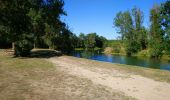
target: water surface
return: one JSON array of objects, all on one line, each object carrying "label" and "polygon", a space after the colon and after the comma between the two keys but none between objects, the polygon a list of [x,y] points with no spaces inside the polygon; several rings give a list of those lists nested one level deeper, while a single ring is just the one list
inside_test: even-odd
[{"label": "water surface", "polygon": [[161,60],[151,59],[144,57],[130,57],[126,56],[110,55],[106,55],[102,53],[100,52],[102,51],[75,51],[71,53],[71,55],[77,57],[90,59],[95,60],[107,62],[116,63],[122,64],[133,65],[142,67],[146,67],[150,68],[159,69],[170,70],[170,61],[165,60]]}]

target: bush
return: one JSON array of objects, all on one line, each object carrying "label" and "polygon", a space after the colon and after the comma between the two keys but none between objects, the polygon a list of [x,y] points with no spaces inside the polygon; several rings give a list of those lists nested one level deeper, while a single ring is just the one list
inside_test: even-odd
[{"label": "bush", "polygon": [[31,50],[33,49],[33,42],[29,40],[25,39],[20,41],[15,42],[15,56],[18,56],[25,57],[29,55]]},{"label": "bush", "polygon": [[121,47],[119,46],[113,46],[113,52],[116,53],[120,53],[120,51]]},{"label": "bush", "polygon": [[151,40],[150,41],[150,46],[149,53],[151,58],[160,58],[163,54],[164,44],[159,42],[159,41],[153,39]]},{"label": "bush", "polygon": [[140,56],[149,56],[149,50],[141,50],[140,53],[139,51],[137,55]]},{"label": "bush", "polygon": [[137,53],[140,49],[140,44],[136,41],[135,40],[128,42],[127,40],[128,44],[127,42],[126,52],[128,56],[132,56],[130,55]]}]

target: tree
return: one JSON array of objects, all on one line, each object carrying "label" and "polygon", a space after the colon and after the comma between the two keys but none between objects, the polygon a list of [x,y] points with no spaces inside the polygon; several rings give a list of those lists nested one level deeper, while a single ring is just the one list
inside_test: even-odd
[{"label": "tree", "polygon": [[124,42],[126,46],[125,45],[127,55],[129,55],[129,56],[134,53],[136,53],[139,49],[139,45],[137,41],[136,36],[134,29],[132,17],[130,12],[128,11],[124,11],[126,12],[121,12],[117,13],[117,14],[114,20],[114,25],[118,28],[119,32],[117,32],[121,34],[121,37]]},{"label": "tree", "polygon": [[34,37],[34,47],[35,49],[38,45],[38,40],[43,36],[45,32],[44,31],[45,26],[43,22],[42,16],[42,12],[40,7],[33,7],[35,8],[30,8],[30,12],[29,10],[28,16],[30,17],[32,25],[32,31],[31,32],[33,33]]},{"label": "tree", "polygon": [[148,33],[144,26],[143,25],[143,12],[138,8],[135,7],[130,11],[121,12],[117,13],[117,14],[114,20],[114,26],[117,27],[118,31],[118,32],[121,36],[121,41],[122,39],[125,45],[125,48],[127,55],[130,55],[138,52],[139,51],[147,48],[148,40]]},{"label": "tree", "polygon": [[79,38],[78,36],[79,40],[79,47],[81,48],[85,48],[85,37],[84,33],[80,33]]},{"label": "tree", "polygon": [[32,27],[30,19],[28,15],[29,9],[31,6],[31,2],[28,0],[7,0],[3,1],[1,0],[1,5],[0,3],[1,9],[0,7],[1,17],[1,26],[6,27],[6,29],[9,29],[8,34],[8,38],[12,41],[10,42],[15,42],[15,47],[16,45],[15,51],[15,55],[18,56],[27,56],[32,48],[31,38],[33,38],[33,36],[31,32],[30,31]]},{"label": "tree", "polygon": [[133,21],[135,24],[134,25],[134,29],[138,31],[141,30],[143,22],[143,12],[138,8],[134,7],[132,10],[132,13]]},{"label": "tree", "polygon": [[[15,55],[18,56],[28,56],[30,52],[30,51],[33,47],[33,43],[34,44],[34,48],[36,43],[38,44],[37,40],[45,40],[46,44],[51,48],[56,49],[57,42],[56,44],[56,42],[59,38],[60,34],[65,34],[65,33],[67,29],[65,23],[64,23],[60,20],[60,16],[62,15],[66,15],[66,14],[63,8],[64,4],[63,0],[4,0],[6,1],[2,0],[0,2],[1,9],[0,7],[0,16],[2,20],[0,20],[0,31],[8,35],[2,35],[4,36],[8,36],[4,38],[11,40],[11,42],[15,42]],[[67,38],[63,38],[66,40],[67,42]]]},{"label": "tree", "polygon": [[150,19],[151,23],[150,32],[150,56],[154,58],[158,58],[162,56],[163,52],[162,52],[164,48],[164,42],[163,38],[164,34],[161,26],[160,9],[160,7],[156,6],[155,7],[151,9],[150,14],[151,12]]},{"label": "tree", "polygon": [[55,43],[54,41],[57,50],[60,50],[64,53],[69,53],[73,50],[74,44],[73,35],[74,35],[68,28],[64,30],[62,30],[64,31],[60,33],[58,38],[56,38]]},{"label": "tree", "polygon": [[160,10],[161,24],[161,25],[163,28],[165,35],[164,33],[165,37],[164,35],[165,42],[165,46],[166,44],[165,49],[169,54],[170,52],[170,0],[167,0],[166,2],[161,5]]},{"label": "tree", "polygon": [[87,34],[85,41],[85,45],[86,49],[94,49],[96,43],[95,39],[96,35],[96,33],[91,33]]},{"label": "tree", "polygon": [[96,45],[95,46],[99,48],[104,48],[106,45],[107,39],[105,37],[101,36],[99,36],[97,35],[95,39],[96,43]]},{"label": "tree", "polygon": [[138,8],[134,7],[132,10],[132,16],[134,24],[134,34],[140,47],[139,47],[141,50],[146,49],[147,43],[147,32],[144,26],[143,25],[143,18],[144,20],[143,16],[143,12]]},{"label": "tree", "polygon": [[148,45],[148,34],[149,34],[148,30],[144,27],[143,26],[139,32],[138,37],[138,41],[140,45],[140,49],[143,50],[147,49]]},{"label": "tree", "polygon": [[0,48],[10,48],[11,46],[11,41],[8,37],[9,28],[8,30],[8,28],[3,26],[0,24]]},{"label": "tree", "polygon": [[60,35],[61,34],[66,30],[67,30],[66,27],[65,23],[64,23],[60,20],[60,16],[62,15],[66,15],[66,14],[63,8],[64,4],[64,1],[62,0],[47,0],[43,3],[42,8],[43,16],[42,18],[44,19],[45,29],[45,34],[44,38],[49,47],[49,48],[56,49],[57,47],[56,45],[58,44],[55,44]]}]

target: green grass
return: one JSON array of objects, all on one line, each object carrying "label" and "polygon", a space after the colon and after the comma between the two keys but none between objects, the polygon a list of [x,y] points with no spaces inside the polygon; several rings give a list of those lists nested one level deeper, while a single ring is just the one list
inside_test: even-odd
[{"label": "green grass", "polygon": [[[25,58],[21,57],[17,58],[14,58],[10,56],[0,56],[1,61],[0,62],[1,66],[0,67],[2,67],[6,66],[6,68],[18,68],[27,69],[39,67],[40,68],[48,68],[52,67],[52,64],[48,62],[43,59],[37,58]],[[46,66],[43,66],[44,65]]]},{"label": "green grass", "polygon": [[52,64],[49,62],[41,58],[24,58],[20,57],[18,58],[14,58],[11,56],[6,56],[2,55],[4,56],[0,56],[0,77],[5,72],[16,73],[20,75],[24,75],[25,74],[29,75],[29,78],[32,79],[36,77],[37,79],[40,75],[37,74],[35,70],[37,69],[40,70],[48,70],[53,68],[53,64]]},{"label": "green grass", "polygon": [[[76,48],[74,50],[80,51],[83,50],[87,50],[83,48]],[[102,50],[102,48],[94,47],[96,48],[92,49],[97,51],[98,50]]]},{"label": "green grass", "polygon": [[120,64],[114,64],[118,66],[116,67],[120,70],[131,73],[138,75],[139,75],[153,79],[157,81],[167,82],[170,83],[170,71],[156,69],[146,68],[135,66]]},{"label": "green grass", "polygon": [[162,58],[164,60],[169,60],[170,62],[170,55],[163,55]]},{"label": "green grass", "polygon": [[121,42],[120,40],[108,40],[108,43],[107,44],[109,47],[120,46]]},{"label": "green grass", "polygon": [[26,95],[33,96],[34,96],[37,94],[33,92],[34,90],[34,88],[29,84],[32,83],[34,81],[39,81],[43,79],[47,72],[54,69],[53,65],[54,64],[50,63],[44,59],[40,58],[24,58],[20,57],[18,58],[14,58],[11,56],[4,54],[2,53],[4,52],[0,52],[0,96],[1,100],[22,100],[26,99]]},{"label": "green grass", "polygon": [[82,50],[86,50],[83,48],[76,48],[73,50],[81,51]]}]

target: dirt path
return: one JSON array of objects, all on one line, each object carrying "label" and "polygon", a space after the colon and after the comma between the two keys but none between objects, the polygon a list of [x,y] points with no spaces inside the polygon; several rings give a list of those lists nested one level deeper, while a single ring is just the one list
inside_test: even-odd
[{"label": "dirt path", "polygon": [[116,91],[123,92],[125,95],[133,97],[140,100],[170,100],[170,84],[165,82],[159,82],[139,75],[135,75],[131,73],[127,73],[119,71],[113,68],[111,69],[105,68],[106,65],[102,63],[99,62],[79,60],[76,58],[65,56],[61,56],[63,57],[57,57],[51,58],[48,60],[58,66],[60,66],[60,70],[64,71],[66,73],[77,77],[84,78],[90,80],[93,84],[98,85],[99,85],[112,89],[109,91]]}]

